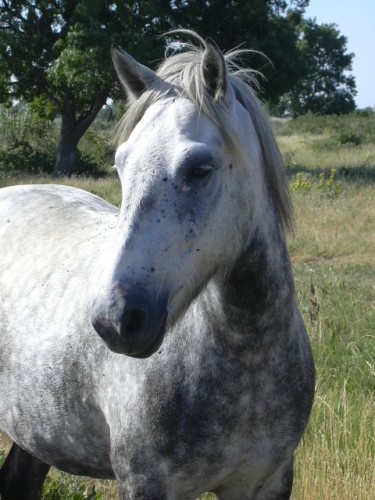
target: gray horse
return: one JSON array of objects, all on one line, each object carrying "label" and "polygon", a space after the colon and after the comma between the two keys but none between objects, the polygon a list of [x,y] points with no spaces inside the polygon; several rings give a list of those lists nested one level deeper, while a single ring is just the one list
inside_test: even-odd
[{"label": "gray horse", "polygon": [[99,198],[80,190],[61,186],[19,186],[0,190],[0,427],[15,442],[0,472],[0,491],[3,500],[39,499],[46,473],[51,465],[73,474],[117,479],[120,499],[189,500],[211,490],[222,500],[287,499],[291,494],[294,453],[307,422],[313,398],[314,372],[309,342],[294,297],[294,286],[284,233],[291,225],[291,206],[278,150],[259,104],[236,64],[236,51],[223,56],[213,41],[199,39],[198,47],[167,58],[155,74],[114,45],[113,61],[131,102],[120,128],[116,164],[122,187],[122,205],[120,211]]}]

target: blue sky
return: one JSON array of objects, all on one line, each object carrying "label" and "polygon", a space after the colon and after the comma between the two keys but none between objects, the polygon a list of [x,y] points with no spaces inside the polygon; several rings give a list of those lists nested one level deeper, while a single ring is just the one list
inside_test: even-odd
[{"label": "blue sky", "polygon": [[360,109],[368,106],[375,107],[375,0],[310,0],[309,5],[305,13],[305,18],[315,18],[319,24],[326,23],[335,23],[338,27],[340,34],[345,35],[348,40],[347,46],[348,52],[354,53],[352,74],[355,76],[357,88],[356,104]]}]

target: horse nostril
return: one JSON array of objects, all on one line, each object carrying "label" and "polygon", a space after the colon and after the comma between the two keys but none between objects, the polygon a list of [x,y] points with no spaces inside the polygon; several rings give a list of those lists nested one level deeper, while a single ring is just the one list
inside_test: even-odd
[{"label": "horse nostril", "polygon": [[93,302],[91,313],[91,322],[96,331],[112,351],[139,358],[148,357],[156,351],[162,342],[165,333],[167,312],[167,294],[157,295],[157,301],[153,301],[145,290],[134,288],[128,291],[121,300],[115,300],[119,297],[114,293],[108,298],[111,300]]},{"label": "horse nostril", "polygon": [[135,309],[130,309],[125,311],[122,317],[120,331],[121,338],[127,335],[141,334],[147,324],[147,315],[146,311],[139,310]]}]

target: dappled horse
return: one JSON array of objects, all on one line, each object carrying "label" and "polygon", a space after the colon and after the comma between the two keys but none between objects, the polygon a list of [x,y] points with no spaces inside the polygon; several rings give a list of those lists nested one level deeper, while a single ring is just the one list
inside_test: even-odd
[{"label": "dappled horse", "polygon": [[206,491],[213,491],[221,500],[290,498],[294,452],[307,423],[313,396],[313,363],[306,332],[295,301],[292,274],[283,234],[291,227],[291,207],[279,153],[260,105],[236,64],[237,52],[223,55],[212,40],[199,40],[198,45],[167,58],[155,74],[114,45],[113,62],[132,103],[120,126],[116,165],[122,187],[122,203],[120,211],[97,197],[78,189],[54,185],[9,187],[0,191],[0,427],[15,442],[0,473],[1,499],[38,499],[50,465],[73,474],[117,479],[120,499],[193,499]]}]

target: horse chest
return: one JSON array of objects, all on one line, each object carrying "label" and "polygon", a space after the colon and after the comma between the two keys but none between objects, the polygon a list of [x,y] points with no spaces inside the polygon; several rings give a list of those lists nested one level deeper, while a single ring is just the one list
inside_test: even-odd
[{"label": "horse chest", "polygon": [[[170,467],[169,475],[180,477],[203,477],[206,481],[209,476],[214,483],[217,477],[225,476],[244,467],[248,470],[250,465],[257,464],[255,470],[268,468],[275,459],[275,449],[287,447],[289,438],[283,438],[284,423],[275,428],[273,419],[267,418],[266,413],[272,409],[259,396],[260,389],[255,388],[260,381],[255,381],[247,374],[235,377],[233,372],[222,363],[221,370],[207,371],[205,377],[186,378],[183,368],[175,366],[172,384],[150,375],[141,405],[129,409],[133,416],[124,441],[143,443],[134,450],[140,456],[154,454],[156,461],[164,461]],[[274,400],[276,388],[271,383],[268,387],[262,386],[269,398]],[[282,423],[283,416],[276,415]]]},{"label": "horse chest", "polygon": [[121,470],[132,470],[135,475],[150,474],[151,469],[158,476],[166,477],[172,490],[180,492],[178,498],[195,498],[199,492],[218,487],[226,478],[239,475],[245,477],[251,469],[251,482],[255,485],[272,469],[282,450],[282,446],[270,438],[270,429],[259,420],[254,420],[254,410],[250,398],[240,380],[239,389],[244,392],[227,393],[198,385],[190,389],[184,384],[176,384],[174,390],[168,390],[164,387],[159,391],[155,389],[143,399],[143,403],[129,409],[127,421],[129,425],[122,418],[122,435],[114,440],[124,443],[124,447],[119,448],[114,459],[114,466]]}]

